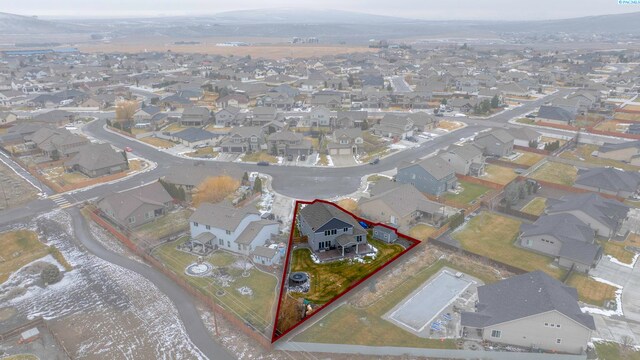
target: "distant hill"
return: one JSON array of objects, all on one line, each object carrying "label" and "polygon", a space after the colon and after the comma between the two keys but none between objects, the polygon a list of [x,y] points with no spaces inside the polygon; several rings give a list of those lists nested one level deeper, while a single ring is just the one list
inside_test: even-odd
[{"label": "distant hill", "polygon": [[640,11],[635,13],[593,16],[556,20],[528,21],[495,23],[480,25],[481,28],[495,31],[553,33],[561,32],[568,33],[590,33],[613,34],[623,33],[628,34],[640,34]]},{"label": "distant hill", "polygon": [[55,21],[42,20],[34,17],[24,16],[0,12],[0,34],[7,35],[27,35],[52,34],[75,33],[88,31],[87,27]]},{"label": "distant hill", "polygon": [[328,9],[320,10],[316,10],[293,8],[281,8],[279,9],[263,9],[231,11],[216,14],[208,18],[213,21],[223,24],[225,23],[240,24],[348,24],[393,24],[422,21],[398,17],[375,15],[363,13]]}]

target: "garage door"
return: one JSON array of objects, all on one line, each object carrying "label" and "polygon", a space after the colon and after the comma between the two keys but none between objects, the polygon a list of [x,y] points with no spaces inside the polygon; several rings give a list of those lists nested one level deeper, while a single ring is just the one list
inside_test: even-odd
[{"label": "garage door", "polygon": [[329,155],[334,155],[338,154],[338,149],[329,149]]},{"label": "garage door", "polygon": [[339,151],[339,155],[350,155],[351,153],[351,149],[349,148],[345,148],[347,149],[340,149]]}]

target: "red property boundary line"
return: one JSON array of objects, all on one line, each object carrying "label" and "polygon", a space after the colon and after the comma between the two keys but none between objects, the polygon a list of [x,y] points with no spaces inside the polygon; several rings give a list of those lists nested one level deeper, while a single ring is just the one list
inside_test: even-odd
[{"label": "red property boundary line", "polygon": [[[376,223],[360,217],[330,201],[317,199],[313,201],[308,201],[296,200],[289,240],[285,263],[283,267],[283,272],[277,306],[271,342],[273,343],[285,336],[302,324],[313,317],[322,310],[341,298],[353,289],[368,279],[411,250],[418,245],[422,241],[398,232],[397,229],[383,223]],[[300,204],[309,205],[317,202],[329,204],[348,214],[360,222],[365,222],[369,228],[377,226],[382,226],[394,231],[398,236],[413,243],[409,247],[392,258],[387,261],[375,270],[361,279],[349,286],[341,293],[325,304],[315,310],[313,314],[303,319],[281,334],[276,336],[279,313],[280,313],[286,278],[290,261],[290,257],[293,246],[293,236],[299,208]]]}]

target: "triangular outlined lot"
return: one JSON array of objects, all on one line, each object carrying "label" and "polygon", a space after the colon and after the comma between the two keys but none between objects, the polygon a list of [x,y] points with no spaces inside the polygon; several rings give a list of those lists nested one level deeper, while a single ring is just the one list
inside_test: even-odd
[{"label": "triangular outlined lot", "polygon": [[[313,317],[320,311],[328,306],[408,252],[421,242],[417,239],[401,233],[389,225],[367,220],[329,201],[317,199],[313,201],[296,200],[283,270],[271,342],[277,341]],[[316,229],[312,226],[323,223],[326,218],[332,219]],[[312,205],[308,209],[300,213],[301,208]],[[303,274],[290,278],[293,273]],[[303,284],[298,288],[296,280]],[[303,234],[307,232],[313,239]],[[326,242],[324,236],[332,240]],[[335,278],[346,281],[344,284]],[[292,262],[295,250],[296,256]],[[331,269],[327,274],[325,269]],[[346,275],[344,280],[340,275]],[[308,290],[303,292],[297,289]],[[301,269],[308,271],[297,271]]]}]

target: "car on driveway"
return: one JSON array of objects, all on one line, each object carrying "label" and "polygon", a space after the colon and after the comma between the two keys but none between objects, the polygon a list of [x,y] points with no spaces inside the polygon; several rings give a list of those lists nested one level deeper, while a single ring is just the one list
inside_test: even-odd
[{"label": "car on driveway", "polygon": [[256,163],[258,164],[256,165],[261,166],[269,166],[269,162],[265,161],[261,161]]}]

